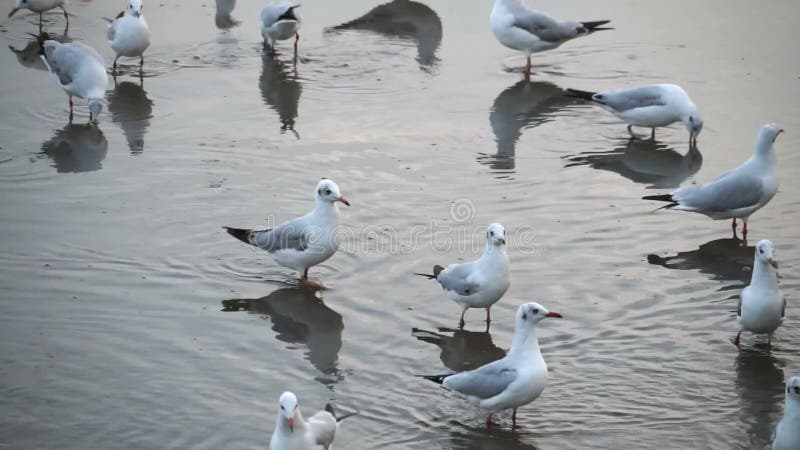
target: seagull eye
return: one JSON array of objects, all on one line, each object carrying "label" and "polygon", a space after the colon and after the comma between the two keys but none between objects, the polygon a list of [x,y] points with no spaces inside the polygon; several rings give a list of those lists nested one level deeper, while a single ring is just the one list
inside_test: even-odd
[{"label": "seagull eye", "polygon": [[525,312],[522,316],[522,318],[523,320],[527,320],[527,315]]},{"label": "seagull eye", "polygon": [[328,189],[325,189],[324,192],[325,195],[330,195],[331,193],[332,192]]},{"label": "seagull eye", "polygon": [[800,387],[796,386],[794,388],[794,392],[798,394],[800,394]]},{"label": "seagull eye", "polygon": [[280,405],[280,409],[282,410],[286,410],[285,409],[283,405]]},{"label": "seagull eye", "polygon": [[763,249],[759,249],[759,251],[762,255],[764,252],[764,250]]},{"label": "seagull eye", "polygon": [[533,308],[532,313],[535,315],[539,313],[539,310],[538,309],[534,309]]}]

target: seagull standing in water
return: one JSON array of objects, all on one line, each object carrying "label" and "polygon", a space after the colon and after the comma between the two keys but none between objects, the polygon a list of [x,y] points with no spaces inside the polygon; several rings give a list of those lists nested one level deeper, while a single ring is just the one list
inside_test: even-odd
[{"label": "seagull standing in water", "polygon": [[498,41],[507,47],[525,53],[527,57],[524,73],[531,74],[531,54],[553,49],[572,39],[598,31],[612,29],[601,27],[611,21],[605,20],[584,22],[574,21],[559,21],[542,12],[529,9],[519,0],[495,0],[490,17],[491,28]]},{"label": "seagull standing in water", "polygon": [[537,399],[546,387],[548,376],[547,366],[541,354],[536,333],[536,325],[545,318],[562,318],[559,313],[549,311],[538,303],[532,302],[521,305],[517,310],[515,334],[508,354],[503,358],[470,371],[453,374],[429,376],[422,377],[465,395],[471,401],[488,410],[487,425],[491,425],[493,413],[513,408],[512,421],[515,426],[517,409]]},{"label": "seagull standing in water", "polygon": [[574,89],[567,89],[564,95],[583,99],[599,105],[627,123],[627,129],[632,138],[637,136],[632,131],[632,126],[652,128],[651,137],[655,140],[655,127],[664,127],[676,122],[682,122],[690,133],[690,144],[696,144],[697,138],[703,127],[703,121],[690,97],[681,87],[674,84],[658,84],[629,89],[598,92],[583,91]]},{"label": "seagull standing in water", "polygon": [[747,236],[747,223],[749,216],[767,204],[777,192],[778,184],[776,173],[776,158],[773,146],[776,138],[783,130],[773,124],[766,124],[761,128],[756,141],[756,147],[752,156],[741,165],[719,176],[709,183],[703,185],[683,187],[669,194],[646,196],[642,199],[670,202],[664,208],[695,212],[703,214],[715,220],[733,219],[731,226],[735,235],[738,217],[744,220],[743,237]]},{"label": "seagull standing in water", "polygon": [[73,96],[87,100],[90,113],[90,120],[97,121],[103,107],[103,101],[108,85],[108,80],[103,59],[94,49],[80,42],[63,43],[53,40],[44,41],[42,59],[55,80],[57,85],[63,89],[69,97],[70,114],[69,118],[71,123],[73,116]]},{"label": "seagull standing in water", "polygon": [[315,287],[324,288],[321,284],[308,280],[308,269],[327,260],[336,252],[336,230],[338,223],[339,212],[337,203],[350,204],[342,195],[339,186],[331,180],[323,179],[318,183],[315,193],[315,209],[304,216],[290,220],[268,230],[255,230],[224,227],[229,234],[243,242],[268,251],[277,263],[302,273],[301,282]]},{"label": "seagull standing in water", "polygon": [[434,266],[432,274],[414,273],[435,280],[440,284],[444,291],[446,296],[458,304],[462,310],[459,325],[463,328],[465,324],[464,315],[469,308],[486,308],[487,329],[491,320],[490,309],[505,293],[510,286],[509,271],[509,260],[506,248],[506,234],[505,229],[501,224],[493,223],[487,227],[486,235],[487,241],[483,254],[478,260],[466,263],[453,264],[444,268],[438,265]]},{"label": "seagull standing in water", "polygon": [[112,74],[116,75],[117,60],[121,57],[140,57],[140,74],[142,73],[143,67],[143,53],[150,46],[149,29],[142,12],[143,8],[142,0],[130,0],[125,10],[118,15],[109,25],[107,29],[107,39],[110,46],[116,54],[112,68]]},{"label": "seagull standing in water", "polygon": [[287,391],[280,396],[279,403],[280,408],[277,416],[275,429],[272,435],[269,446],[269,450],[312,450],[322,446],[325,450],[329,450],[339,427],[339,421],[346,417],[337,419],[330,404],[326,405],[325,410],[317,412],[306,420],[301,414],[296,396],[291,392]]},{"label": "seagull standing in water", "polygon": [[276,41],[289,39],[294,37],[294,58],[297,59],[297,49],[299,38],[299,29],[301,25],[301,20],[294,10],[301,5],[283,1],[279,1],[268,4],[261,12],[260,28],[264,43],[270,54],[274,55],[277,53],[275,47]]},{"label": "seagull standing in water", "polygon": [[16,0],[15,6],[8,15],[9,18],[13,16],[16,12],[23,9],[27,9],[34,13],[39,13],[39,29],[41,32],[42,26],[42,14],[47,11],[57,8],[61,8],[63,12],[66,22],[66,27],[69,28],[69,21],[68,14],[65,8],[65,4],[64,0]]},{"label": "seagull standing in water", "polygon": [[770,339],[775,330],[782,324],[785,318],[786,302],[780,291],[778,284],[777,271],[778,263],[774,257],[774,244],[768,240],[761,240],[756,244],[754,262],[750,285],[742,291],[737,309],[737,318],[741,328],[733,342],[738,348],[742,331],[748,331],[758,334],[768,334]]},{"label": "seagull standing in water", "polygon": [[800,377],[796,376],[789,379],[786,384],[786,397],[783,417],[777,426],[774,439],[772,446],[772,450],[796,450],[800,449]]}]

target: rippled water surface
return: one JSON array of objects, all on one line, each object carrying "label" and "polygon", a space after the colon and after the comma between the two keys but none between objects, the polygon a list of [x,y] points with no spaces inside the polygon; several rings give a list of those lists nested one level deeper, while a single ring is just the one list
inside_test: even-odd
[{"label": "rippled water surface", "polygon": [[[344,422],[335,447],[346,449],[764,448],[782,412],[784,378],[800,372],[800,305],[798,297],[800,196],[800,61],[797,57],[799,3],[791,1],[537,2],[537,6],[563,18],[612,19],[615,27],[534,57],[535,75],[526,81],[519,72],[525,59],[495,42],[487,23],[491,1],[374,1],[303,2],[299,63],[293,66],[288,42],[277,59],[263,55],[257,24],[259,2],[149,2],[144,10],[154,36],[140,81],[135,60],[122,60],[122,75],[111,85],[99,126],[86,125],[87,107],[80,103],[73,126],[67,123],[67,100],[36,57],[36,16],[25,13],[0,20],[0,111],[0,237],[0,448],[264,448],[273,428],[277,397],[286,388],[296,392],[307,415],[328,402],[361,414]],[[515,307],[535,299],[567,318],[544,323],[538,333],[552,376],[542,398],[520,410],[519,426],[512,431],[508,413],[499,415],[500,425],[487,431],[481,411],[414,374],[466,369],[500,357],[510,344]],[[732,238],[729,224],[686,213],[659,211],[641,196],[712,178],[750,156],[758,127],[772,120],[786,129],[777,142],[781,188],[772,202],[751,218],[748,243]],[[335,179],[353,204],[340,215],[348,234],[339,253],[311,274],[332,288],[321,293],[295,285],[291,272],[232,239],[220,227],[275,223],[310,209],[314,184],[322,175]],[[566,87],[594,90],[671,80],[684,86],[698,103],[706,123],[697,151],[689,150],[682,126],[658,131],[657,141],[628,140],[624,126],[606,112],[561,95]],[[493,310],[494,323],[486,334],[481,311],[470,311],[465,330],[456,330],[459,310],[435,285],[411,273],[475,256],[482,246],[480,227],[494,220],[506,224],[511,236],[512,289]],[[734,348],[736,297],[749,278],[754,243],[763,237],[775,241],[788,317],[768,348],[765,339],[745,334],[742,352]],[[88,42],[111,63],[102,17],[113,17],[122,6],[116,1],[72,1],[69,34],[59,13],[44,15],[51,37]]]}]

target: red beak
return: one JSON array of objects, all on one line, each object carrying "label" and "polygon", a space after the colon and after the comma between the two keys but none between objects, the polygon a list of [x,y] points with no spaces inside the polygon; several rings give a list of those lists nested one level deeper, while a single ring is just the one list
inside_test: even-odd
[{"label": "red beak", "polygon": [[289,423],[290,431],[292,431],[293,433],[293,428],[294,418],[292,417],[287,419],[288,425]]},{"label": "red beak", "polygon": [[564,317],[560,314],[556,312],[549,312],[546,316],[546,317],[557,318],[562,318]]},{"label": "red beak", "polygon": [[345,198],[344,197],[340,197],[335,201],[338,201],[348,206],[350,206],[350,205],[349,201]]},{"label": "red beak", "polygon": [[771,265],[776,269],[778,269],[778,262],[774,259],[769,257],[768,262]]}]

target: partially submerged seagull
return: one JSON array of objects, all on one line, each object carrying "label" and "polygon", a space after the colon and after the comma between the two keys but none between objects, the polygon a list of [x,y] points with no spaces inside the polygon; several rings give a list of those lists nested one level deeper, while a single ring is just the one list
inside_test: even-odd
[{"label": "partially submerged seagull", "polygon": [[682,122],[689,132],[690,144],[696,144],[697,138],[703,127],[703,121],[690,97],[681,87],[674,84],[657,84],[629,89],[594,92],[571,89],[566,90],[565,95],[578,98],[598,104],[628,124],[628,131],[631,137],[636,137],[632,130],[632,126],[652,128],[651,137],[655,139],[655,128],[664,127],[676,122]]},{"label": "partially submerged seagull", "polygon": [[302,273],[301,282],[322,288],[321,284],[308,280],[308,269],[327,260],[336,252],[336,231],[339,213],[337,202],[350,206],[349,202],[342,196],[339,186],[331,180],[323,179],[318,183],[315,193],[315,209],[304,216],[290,220],[268,230],[258,230],[224,227],[229,234],[241,241],[268,251],[277,263]]},{"label": "partially submerged seagull", "polygon": [[112,68],[112,74],[116,75],[117,60],[121,57],[140,57],[140,74],[143,69],[143,53],[150,46],[149,33],[149,29],[142,12],[143,7],[142,0],[130,0],[125,10],[118,15],[109,25],[107,31],[107,39],[110,46],[116,54]]},{"label": "partially submerged seagull", "polygon": [[462,310],[459,324],[462,328],[465,324],[464,315],[469,308],[486,308],[487,329],[491,319],[490,310],[493,304],[500,300],[510,286],[509,273],[509,261],[506,246],[506,235],[504,227],[500,224],[494,223],[487,227],[486,236],[487,242],[482,256],[477,260],[466,263],[452,264],[445,268],[438,265],[434,266],[432,274],[414,273],[435,280],[440,284],[446,296],[458,304]]},{"label": "partially submerged seagull", "polygon": [[523,5],[521,0],[496,0],[490,16],[491,28],[498,41],[507,47],[523,52],[527,55],[527,62],[524,68],[526,74],[531,74],[531,54],[556,48],[568,41],[577,37],[587,35],[596,31],[612,29],[601,26],[611,21],[605,20],[583,22],[577,21],[559,21],[542,12],[529,9]]},{"label": "partially submerged seagull", "polygon": [[108,85],[108,80],[103,59],[94,49],[80,42],[61,43],[54,40],[48,40],[43,43],[43,52],[42,59],[58,85],[69,95],[70,118],[71,123],[73,116],[73,95],[87,100],[89,108],[91,121],[97,121],[103,106],[103,101]]},{"label": "partially submerged seagull", "polygon": [[301,414],[296,396],[292,392],[286,391],[280,396],[279,403],[280,408],[277,416],[275,429],[270,440],[269,450],[312,450],[321,446],[326,450],[330,449],[339,427],[339,422],[356,413],[352,413],[337,418],[331,404],[326,405],[325,410],[317,412],[305,420]]},{"label": "partially submerged seagull", "polygon": [[783,417],[776,428],[774,440],[772,446],[772,450],[795,450],[800,449],[800,377],[796,376],[789,379],[786,384],[786,397]]},{"label": "partially submerged seagull", "polygon": [[546,318],[562,318],[559,313],[549,311],[538,303],[532,302],[521,305],[517,310],[515,333],[509,352],[505,357],[470,371],[453,374],[426,376],[422,377],[465,395],[471,401],[488,410],[487,425],[492,424],[492,414],[499,411],[513,408],[512,423],[516,425],[516,415],[517,409],[537,399],[546,387],[548,376],[547,366],[541,354],[535,331],[537,323]]},{"label": "partially submerged seagull", "polygon": [[749,216],[767,204],[777,192],[778,182],[776,175],[776,158],[773,146],[775,139],[783,130],[774,124],[766,124],[760,130],[753,155],[741,165],[719,176],[711,182],[703,185],[683,187],[669,194],[646,196],[642,199],[670,202],[663,208],[697,212],[716,220],[733,219],[732,226],[734,234],[736,233],[736,219],[740,218],[744,220],[743,235],[746,240],[747,233],[747,223]]},{"label": "partially submerged seagull", "polygon": [[15,6],[8,15],[9,18],[13,16],[16,12],[23,9],[27,9],[34,13],[39,13],[39,29],[41,32],[42,26],[42,14],[47,11],[57,8],[61,8],[65,17],[67,29],[69,26],[69,21],[68,14],[65,8],[65,0],[16,0]]},{"label": "partially submerged seagull", "polygon": [[774,332],[783,322],[785,318],[786,302],[780,291],[778,284],[777,271],[778,264],[774,257],[774,244],[768,240],[761,240],[756,244],[754,262],[750,285],[742,291],[737,309],[737,318],[741,328],[733,342],[738,348],[742,331],[749,331],[756,334],[768,334],[770,340]]},{"label": "partially submerged seagull", "polygon": [[297,49],[299,38],[299,29],[301,24],[301,20],[294,10],[301,5],[285,1],[279,1],[268,4],[261,12],[260,28],[264,43],[267,48],[269,53],[273,55],[277,53],[275,47],[276,41],[289,39],[294,37],[294,56],[296,61],[297,55]]}]

